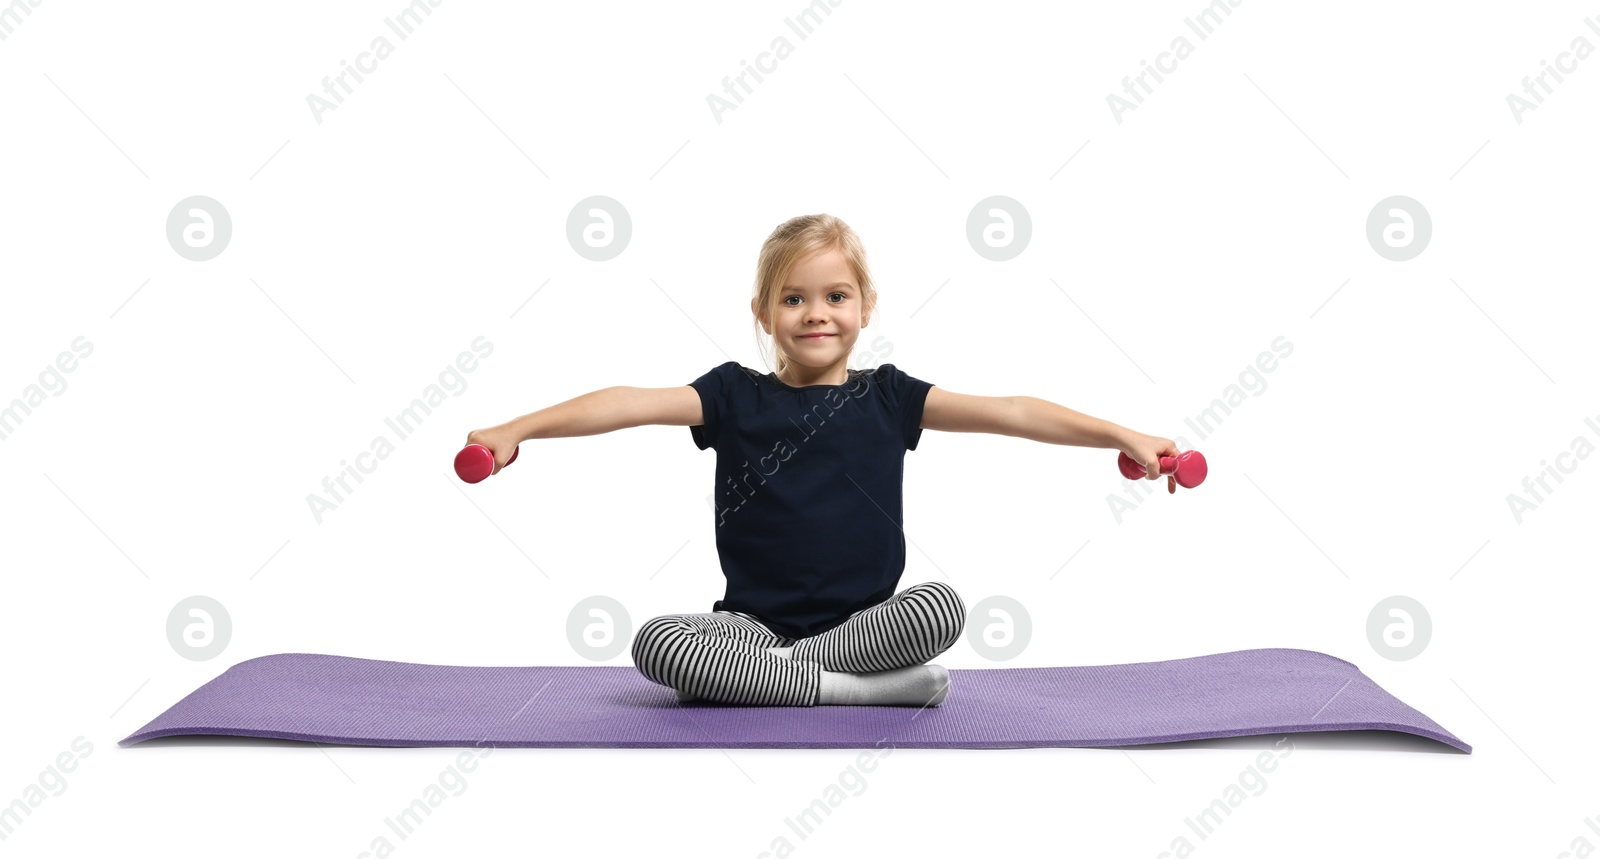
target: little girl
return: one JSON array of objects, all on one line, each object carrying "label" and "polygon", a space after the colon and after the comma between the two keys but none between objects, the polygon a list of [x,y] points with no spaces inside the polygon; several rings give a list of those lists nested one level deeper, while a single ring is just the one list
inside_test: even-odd
[{"label": "little girl", "polygon": [[1119,449],[1146,466],[1148,480],[1159,478],[1159,456],[1179,454],[1173,440],[1142,434],[1031,396],[987,397],[951,393],[886,364],[871,370],[847,370],[847,362],[878,301],[862,243],[852,228],[831,215],[808,215],[784,222],[766,239],[760,252],[751,314],[774,344],[777,372],[759,373],[730,360],[682,387],[601,389],[468,436],[467,442],[491,449],[497,473],[522,440],[597,434],[647,424],[688,426],[698,449],[716,448],[714,533],[727,591],[710,612],[661,615],[644,622],[633,640],[632,659],[644,678],[677,690],[678,697],[747,705],[939,705],[948,694],[949,672],[930,661],[960,638],[966,609],[955,590],[942,582],[920,583],[895,592],[905,564],[901,493],[905,452],[916,448],[922,429],[995,433],[1057,444]]}]

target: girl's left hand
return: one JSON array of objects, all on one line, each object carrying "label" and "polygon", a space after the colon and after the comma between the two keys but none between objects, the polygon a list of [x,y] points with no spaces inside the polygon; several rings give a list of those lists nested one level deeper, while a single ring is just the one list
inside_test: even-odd
[{"label": "girl's left hand", "polygon": [[[1146,479],[1153,480],[1161,478],[1159,458],[1163,456],[1177,457],[1179,452],[1174,441],[1166,438],[1147,435],[1129,430],[1125,430],[1118,442],[1118,448],[1136,462],[1140,463],[1147,471]],[[1167,475],[1169,495],[1176,492],[1176,483],[1174,475]]]}]

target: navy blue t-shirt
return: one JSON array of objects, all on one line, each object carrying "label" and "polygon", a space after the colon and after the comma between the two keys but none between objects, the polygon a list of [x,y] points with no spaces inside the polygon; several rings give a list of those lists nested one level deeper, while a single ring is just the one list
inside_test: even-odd
[{"label": "navy blue t-shirt", "polygon": [[811,637],[841,624],[853,612],[883,602],[895,593],[906,557],[902,510],[903,454],[918,445],[924,402],[932,384],[909,376],[890,363],[871,370],[850,370],[846,384],[793,387],[729,360],[690,383],[702,400],[703,424],[689,427],[697,447],[717,449],[714,493],[716,546],[727,583],[725,596],[711,608],[753,614],[775,632],[790,638]]}]

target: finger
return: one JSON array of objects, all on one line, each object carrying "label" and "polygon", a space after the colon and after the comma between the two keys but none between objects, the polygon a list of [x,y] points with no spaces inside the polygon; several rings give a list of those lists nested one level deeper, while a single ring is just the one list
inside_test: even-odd
[{"label": "finger", "polygon": [[1175,478],[1169,474],[1168,478],[1168,482],[1169,494],[1174,494],[1176,490],[1176,485]]}]

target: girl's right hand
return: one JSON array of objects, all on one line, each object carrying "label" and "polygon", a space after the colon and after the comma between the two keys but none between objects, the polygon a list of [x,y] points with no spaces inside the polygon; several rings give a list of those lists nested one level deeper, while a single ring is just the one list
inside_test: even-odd
[{"label": "girl's right hand", "polygon": [[521,440],[510,423],[508,423],[485,429],[474,430],[468,434],[466,445],[476,444],[484,446],[493,454],[494,468],[490,475],[498,473],[506,464],[516,450]]},{"label": "girl's right hand", "polygon": [[[1155,480],[1160,478],[1160,458],[1164,456],[1178,457],[1179,452],[1174,441],[1163,437],[1147,435],[1123,428],[1118,438],[1118,448],[1147,470],[1146,479]],[[1176,481],[1174,475],[1167,475],[1169,494],[1176,492]]]}]

